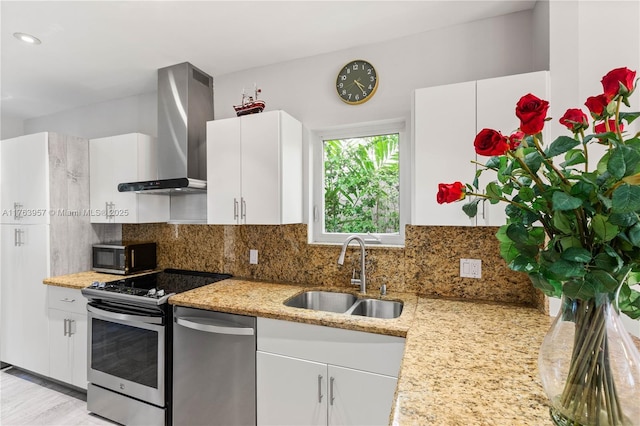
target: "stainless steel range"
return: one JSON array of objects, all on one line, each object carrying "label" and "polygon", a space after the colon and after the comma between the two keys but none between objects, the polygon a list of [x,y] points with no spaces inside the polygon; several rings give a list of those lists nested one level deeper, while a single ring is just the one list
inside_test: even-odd
[{"label": "stainless steel range", "polygon": [[232,277],[232,275],[172,269],[109,282],[95,282],[81,293],[90,300],[87,306],[88,314],[88,378],[87,405],[89,411],[125,425],[166,425],[171,423],[172,337],[172,312],[167,303],[169,296]]}]

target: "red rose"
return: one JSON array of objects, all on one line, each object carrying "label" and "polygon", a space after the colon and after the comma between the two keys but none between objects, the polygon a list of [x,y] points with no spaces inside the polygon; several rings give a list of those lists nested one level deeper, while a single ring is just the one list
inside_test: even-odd
[{"label": "red rose", "polygon": [[524,140],[525,136],[524,132],[520,131],[517,131],[512,134],[508,137],[509,142],[509,146],[511,150],[515,150],[522,142]]},{"label": "red rose", "polygon": [[560,119],[559,122],[575,133],[581,130],[588,128],[589,124],[588,122],[588,118],[581,109],[568,109],[565,113]]},{"label": "red rose", "polygon": [[439,183],[438,188],[437,201],[439,204],[456,202],[465,198],[465,189],[464,185],[460,182],[455,182],[451,184],[445,184]]},{"label": "red rose", "polygon": [[[596,124],[594,130],[596,134],[605,133],[607,132],[605,122],[601,122],[603,123]],[[616,124],[615,120],[608,120],[609,127],[609,131],[611,132],[615,132],[616,130]],[[620,131],[621,133],[624,129],[623,122],[619,124]]]},{"label": "red rose", "polygon": [[604,89],[604,94],[609,101],[619,94],[625,96],[632,92],[635,78],[636,72],[632,71],[625,67],[626,68],[621,68],[613,69],[602,78],[601,82]]},{"label": "red rose", "polygon": [[499,132],[495,130],[485,128],[478,133],[474,141],[474,146],[477,154],[488,156],[502,155],[509,150],[509,146],[508,139]]},{"label": "red rose", "polygon": [[543,129],[547,111],[549,106],[549,102],[542,100],[531,94],[527,94],[519,100],[516,106],[516,116],[521,120],[520,129],[527,135],[532,135],[538,133]]},{"label": "red rose", "polygon": [[608,101],[605,95],[601,93],[601,95],[589,97],[586,101],[585,104],[591,113],[595,117],[599,117],[603,116],[603,112],[605,111]]}]

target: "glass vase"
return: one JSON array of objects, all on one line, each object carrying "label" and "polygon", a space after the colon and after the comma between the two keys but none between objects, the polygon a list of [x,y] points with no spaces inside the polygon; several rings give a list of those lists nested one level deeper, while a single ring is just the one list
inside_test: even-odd
[{"label": "glass vase", "polygon": [[588,425],[611,426],[640,425],[640,354],[622,323],[617,305],[617,293],[601,293],[588,300],[572,299],[563,295],[561,309],[543,341],[539,355],[538,364],[543,387],[550,401],[550,415],[556,425]]}]

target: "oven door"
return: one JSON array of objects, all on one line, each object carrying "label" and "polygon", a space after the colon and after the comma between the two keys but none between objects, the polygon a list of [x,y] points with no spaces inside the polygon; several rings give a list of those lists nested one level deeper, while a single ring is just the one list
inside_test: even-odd
[{"label": "oven door", "polygon": [[164,314],[156,312],[146,312],[143,307],[141,309],[109,305],[105,306],[93,302],[87,305],[88,315],[88,380],[94,384],[161,407],[165,407],[165,321]]}]

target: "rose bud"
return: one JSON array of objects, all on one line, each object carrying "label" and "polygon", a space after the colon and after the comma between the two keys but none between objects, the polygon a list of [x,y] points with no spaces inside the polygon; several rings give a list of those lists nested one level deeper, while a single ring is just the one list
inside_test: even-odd
[{"label": "rose bud", "polygon": [[495,130],[485,128],[478,133],[474,141],[475,153],[486,156],[491,156],[502,155],[509,150],[509,146],[508,139],[499,132]]},{"label": "rose bud", "polygon": [[604,116],[608,102],[606,96],[603,94],[596,96],[592,96],[588,98],[585,103],[591,114],[596,119]]},{"label": "rose bud", "polygon": [[464,185],[460,182],[455,182],[451,184],[446,184],[440,183],[438,186],[437,201],[439,204],[456,202],[457,201],[464,199],[466,194]]},{"label": "rose bud", "polygon": [[515,150],[518,146],[520,146],[524,139],[526,135],[521,131],[517,131],[512,134],[508,137],[509,142],[508,143],[511,150]]},{"label": "rose bud", "polygon": [[547,111],[549,106],[549,102],[542,100],[531,94],[527,94],[519,100],[516,106],[516,116],[521,120],[520,130],[527,135],[531,135],[539,133],[543,129]]},{"label": "rose bud", "polygon": [[575,133],[576,133],[589,127],[588,118],[581,109],[568,109],[565,113],[560,119],[559,122],[565,126],[570,130]]},{"label": "rose bud", "polygon": [[604,89],[604,94],[609,101],[618,95],[622,95],[624,97],[629,95],[633,90],[634,83],[636,72],[625,67],[623,68],[617,68],[612,70],[603,77],[601,81]]}]

